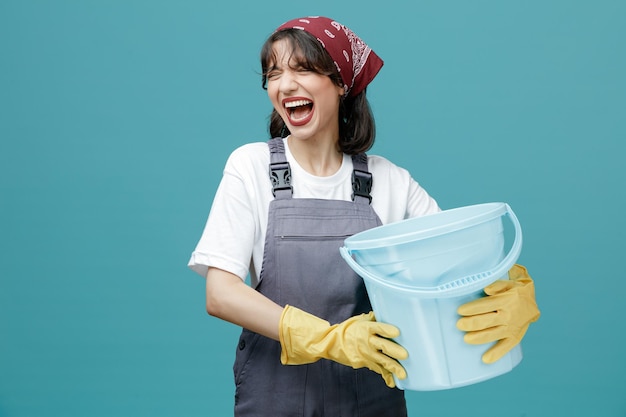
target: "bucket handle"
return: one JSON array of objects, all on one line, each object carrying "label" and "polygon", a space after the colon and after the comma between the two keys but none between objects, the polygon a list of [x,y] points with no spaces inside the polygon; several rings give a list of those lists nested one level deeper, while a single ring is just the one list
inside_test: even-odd
[{"label": "bucket handle", "polygon": [[418,293],[425,295],[429,294],[434,297],[454,296],[460,293],[467,293],[470,289],[483,288],[508,272],[508,271],[518,259],[521,252],[522,244],[522,233],[521,226],[517,217],[514,213],[509,205],[505,203],[505,208],[515,228],[515,239],[509,252],[501,262],[493,268],[487,271],[466,276],[445,284],[434,287],[412,287],[394,284],[390,284],[380,277],[365,269],[354,260],[349,250],[345,247],[339,247],[340,254],[353,270],[363,277],[366,277],[386,286],[388,286],[398,289],[405,289],[411,292]]}]

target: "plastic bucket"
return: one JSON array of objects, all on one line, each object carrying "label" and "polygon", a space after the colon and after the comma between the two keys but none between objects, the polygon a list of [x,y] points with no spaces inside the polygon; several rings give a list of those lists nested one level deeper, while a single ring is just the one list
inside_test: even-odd
[{"label": "plastic bucket", "polygon": [[[507,272],[517,260],[521,251],[522,235],[520,224],[510,207],[504,203],[488,203],[448,210],[434,214],[402,221],[368,230],[346,239],[339,252],[353,270],[363,277],[377,320],[398,326],[401,333],[396,341],[407,349],[409,357],[401,362],[407,372],[407,379],[395,381],[399,388],[419,391],[436,390],[460,387],[489,379],[512,370],[522,359],[521,345],[517,346],[494,364],[483,364],[481,356],[493,344],[469,345],[463,341],[464,333],[455,327],[459,316],[456,311],[459,306],[483,295],[483,288],[498,279],[507,279]],[[515,230],[514,242],[505,257],[503,218],[506,214],[512,222]]]}]

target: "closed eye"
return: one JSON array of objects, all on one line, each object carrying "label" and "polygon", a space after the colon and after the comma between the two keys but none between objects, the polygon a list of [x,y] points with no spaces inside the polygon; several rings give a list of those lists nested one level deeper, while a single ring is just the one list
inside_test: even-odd
[{"label": "closed eye", "polygon": [[280,73],[278,72],[271,72],[267,74],[267,79],[269,80],[273,80],[277,79],[280,75]]},{"label": "closed eye", "polygon": [[277,67],[273,66],[268,69],[265,75],[268,80],[272,80],[278,78],[282,73],[282,71]]},{"label": "closed eye", "polygon": [[312,68],[301,65],[298,65],[291,68],[298,73],[309,73],[314,72],[316,71]]}]

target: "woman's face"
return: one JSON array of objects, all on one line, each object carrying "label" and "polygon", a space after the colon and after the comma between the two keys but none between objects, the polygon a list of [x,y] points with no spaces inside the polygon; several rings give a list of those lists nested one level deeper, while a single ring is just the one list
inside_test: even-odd
[{"label": "woman's face", "polygon": [[267,93],[275,109],[286,124],[294,139],[308,139],[337,141],[339,137],[338,117],[340,98],[344,92],[343,87],[337,86],[329,77],[301,67],[298,63],[297,51],[294,53],[289,42],[284,39],[274,42],[273,49],[277,62],[270,62],[267,77]]}]

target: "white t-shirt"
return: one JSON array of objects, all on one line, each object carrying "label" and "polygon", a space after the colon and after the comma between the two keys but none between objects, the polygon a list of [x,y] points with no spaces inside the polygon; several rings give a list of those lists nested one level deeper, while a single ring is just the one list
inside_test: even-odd
[{"label": "white t-shirt", "polygon": [[[245,144],[233,152],[226,163],[224,174],[215,196],[203,233],[188,263],[192,270],[205,277],[209,266],[225,270],[245,279],[250,272],[252,288],[258,284],[263,257],[269,205],[273,197],[269,171],[270,154],[267,142]],[[379,156],[368,156],[368,168],[373,177],[371,196],[373,208],[384,224],[440,211],[437,204],[406,170]],[[291,183],[293,187],[293,198],[310,198],[351,200],[352,188],[351,178],[353,166],[351,157],[344,154],[342,165],[334,175],[326,177],[317,177],[305,171],[296,161],[289,150],[288,143],[284,140],[286,156],[291,168]]]}]

